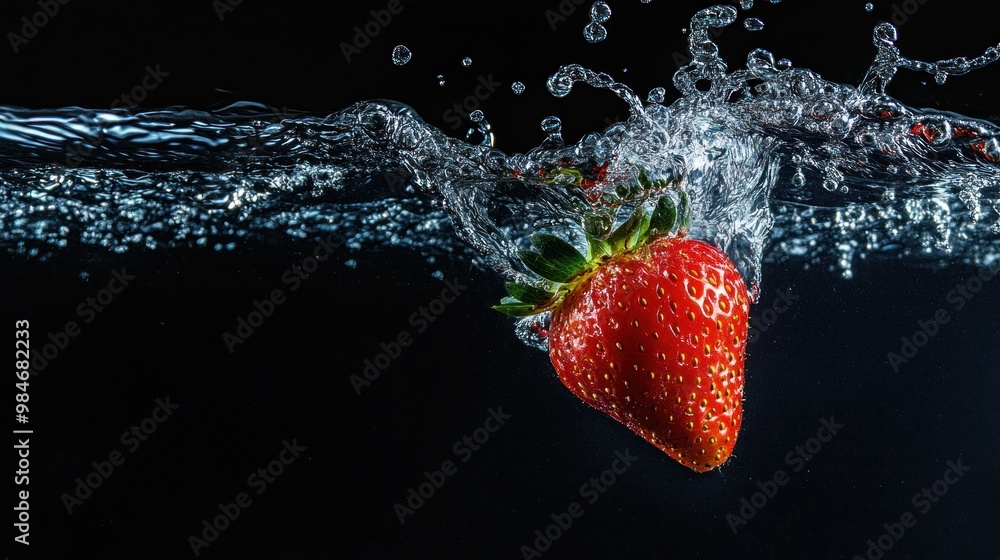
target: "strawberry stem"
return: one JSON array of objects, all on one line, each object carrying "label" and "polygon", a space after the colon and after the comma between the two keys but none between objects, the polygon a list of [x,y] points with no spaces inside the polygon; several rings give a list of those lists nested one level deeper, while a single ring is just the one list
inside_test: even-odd
[{"label": "strawberry stem", "polygon": [[[651,212],[647,212],[644,204],[638,203],[629,218],[613,230],[613,215],[601,213],[587,216],[582,222],[588,245],[586,256],[565,240],[551,234],[539,233],[531,236],[531,245],[536,250],[522,250],[517,253],[523,264],[547,283],[545,288],[517,282],[507,283],[506,288],[509,295],[492,308],[513,317],[525,317],[549,310],[557,306],[568,292],[604,259],[640,247],[656,237],[668,235],[677,227],[677,235],[684,235],[690,227],[692,220],[692,211],[689,197],[679,188],[677,204],[668,193],[658,199]],[[645,190],[669,186],[668,180],[651,181],[641,169],[638,175],[638,188]],[[615,191],[624,198],[634,197],[636,189],[635,185],[619,185]],[[548,172],[550,177],[561,176],[578,177],[580,172],[571,168]]]}]

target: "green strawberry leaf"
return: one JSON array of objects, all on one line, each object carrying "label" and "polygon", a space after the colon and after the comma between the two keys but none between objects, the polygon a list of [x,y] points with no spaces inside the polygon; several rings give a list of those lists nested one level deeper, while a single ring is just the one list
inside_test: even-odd
[{"label": "green strawberry leaf", "polygon": [[680,199],[678,211],[680,218],[679,225],[679,229],[685,230],[689,230],[692,222],[692,211],[690,201],[685,191],[681,190],[680,193]]},{"label": "green strawberry leaf", "polygon": [[538,250],[542,257],[550,261],[557,266],[561,268],[572,268],[574,272],[582,269],[587,263],[586,257],[579,252],[575,247],[557,236],[542,233],[531,236],[531,242]]},{"label": "green strawberry leaf", "polygon": [[533,315],[538,313],[538,310],[532,305],[524,303],[515,304],[514,303],[492,306],[492,308],[511,317],[523,317]]},{"label": "green strawberry leaf", "polygon": [[651,218],[649,213],[642,212],[639,222],[628,239],[626,239],[626,249],[630,250],[640,245],[646,238],[649,230]]},{"label": "green strawberry leaf", "polygon": [[541,305],[551,300],[555,295],[555,293],[544,289],[529,285],[514,282],[510,282],[505,285],[508,293],[519,302],[521,302],[535,306]]},{"label": "green strawberry leaf", "polygon": [[607,236],[613,224],[612,217],[604,213],[599,214],[593,214],[589,215],[585,218],[583,223],[585,232],[590,236],[598,238],[603,238]]},{"label": "green strawberry leaf", "polygon": [[603,238],[590,236],[588,234],[589,254],[588,261],[594,261],[602,257],[613,255],[613,250],[610,244]]},{"label": "green strawberry leaf", "polygon": [[638,181],[640,185],[643,189],[647,190],[654,186],[652,182],[648,177],[645,170],[640,169],[638,176]]},{"label": "green strawberry leaf", "polygon": [[631,239],[635,234],[636,230],[640,228],[642,224],[643,208],[639,204],[628,219],[610,234],[607,240],[614,252],[619,252],[626,247],[627,241]]},{"label": "green strawberry leaf", "polygon": [[564,263],[560,263],[554,262],[533,251],[519,251],[518,255],[527,268],[534,272],[544,279],[557,283],[565,283],[575,275],[579,271],[579,267],[568,266]]},{"label": "green strawberry leaf", "polygon": [[667,194],[660,198],[655,207],[650,222],[650,230],[655,232],[662,233],[670,232],[675,224],[677,217],[677,209],[674,202]]}]

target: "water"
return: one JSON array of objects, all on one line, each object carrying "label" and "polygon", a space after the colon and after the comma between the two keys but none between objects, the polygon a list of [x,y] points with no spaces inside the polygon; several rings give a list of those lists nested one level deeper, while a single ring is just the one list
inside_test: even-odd
[{"label": "water", "polygon": [[[608,39],[594,46],[581,37],[590,1],[552,33],[537,3],[505,21],[489,5],[454,7],[404,2],[405,9],[347,64],[339,47],[387,3],[343,7],[342,18],[312,18],[244,3],[221,23],[205,4],[161,22],[165,43],[101,21],[116,14],[72,3],[15,58],[6,94],[36,108],[55,98],[63,109],[3,110],[0,198],[5,318],[30,318],[39,346],[76,318],[83,330],[31,384],[36,427],[31,502],[41,557],[58,558],[94,549],[111,558],[193,558],[187,538],[244,489],[254,500],[201,557],[313,557],[317,546],[351,558],[410,557],[517,558],[574,501],[586,510],[541,558],[853,558],[909,511],[918,519],[884,558],[991,558],[996,548],[997,452],[988,435],[996,420],[998,303],[992,281],[959,311],[946,295],[975,276],[975,264],[995,262],[996,189],[989,147],[995,125],[944,111],[990,116],[992,87],[972,86],[997,65],[962,76],[910,68],[922,60],[982,53],[997,37],[938,16],[968,8],[926,2],[881,53],[871,40],[879,18],[891,18],[891,1],[869,15],[855,3],[842,7],[858,25],[822,34],[840,21],[817,20],[803,3],[761,3],[706,36],[719,50],[701,40],[703,21],[730,19],[726,9],[690,20],[696,9],[611,0]],[[565,392],[534,339],[488,308],[503,294],[502,282],[525,273],[511,255],[537,229],[571,235],[580,214],[631,205],[646,192],[606,201],[612,179],[627,181],[641,166],[678,176],[696,203],[696,235],[721,244],[759,288],[752,315],[766,326],[748,352],[746,416],[735,459],[718,473],[696,477]],[[182,406],[70,516],[61,500],[149,414],[155,399],[169,395]],[[155,61],[163,44],[195,53],[213,79],[191,79],[192,63],[163,59],[170,78],[138,108],[108,111],[105,96],[142,82],[122,61]],[[232,355],[220,338],[278,287],[288,300]],[[280,277],[328,235],[346,244],[294,294]],[[459,470],[402,526],[392,508],[449,458]],[[246,479],[294,437],[309,449],[258,496]],[[75,311],[123,266],[137,280],[89,324]],[[885,359],[940,309],[951,317],[898,373]],[[359,397],[349,382],[406,330],[416,337]],[[924,513],[911,502],[959,457],[974,468]],[[499,406],[512,417],[465,463],[452,450]],[[791,479],[734,535],[727,520],[781,471]],[[446,279],[469,286],[423,333],[409,319],[441,294]],[[638,460],[592,503],[579,491],[626,450]],[[804,463],[788,462],[831,415],[845,427]],[[236,90],[210,113],[168,104],[210,106],[197,92],[216,85]],[[593,157],[586,188],[560,166]],[[392,65],[388,51],[402,41],[417,54],[405,67]],[[209,20],[180,45],[165,40],[200,16]],[[785,10],[805,13],[789,42],[776,41],[789,27]],[[104,66],[120,66],[123,83],[94,80]],[[470,102],[455,125],[441,113],[468,98]],[[674,49],[696,60],[675,77]],[[267,96],[233,78],[274,83]],[[801,297],[779,314],[777,291]],[[767,25],[751,34],[741,24],[752,15]],[[734,43],[774,46],[772,58]],[[515,77],[529,86],[520,98],[507,89]],[[475,95],[482,83],[499,84],[488,100]],[[332,524],[346,529],[347,539],[328,539]],[[122,37],[141,38],[126,57]],[[82,67],[80,80],[66,70],[72,59]],[[399,91],[395,103],[367,99]],[[16,96],[52,87],[50,97]],[[508,53],[514,43],[532,56]]]},{"label": "water", "polygon": [[412,53],[409,48],[404,45],[397,45],[392,52],[392,60],[395,65],[402,66],[408,63],[412,58]]},{"label": "water", "polygon": [[[942,81],[994,62],[1000,50],[993,46],[980,56],[925,62],[907,58],[895,47],[896,29],[886,22],[873,29],[878,56],[860,85],[829,83],[812,70],[794,67],[763,49],[752,50],[742,68],[729,71],[708,31],[734,23],[736,8],[716,5],[693,16],[688,39],[692,62],[675,73],[672,82],[682,97],[664,106],[662,89],[655,89],[645,102],[612,76],[570,64],[551,75],[547,87],[554,96],[567,96],[578,83],[608,91],[628,110],[629,119],[565,146],[556,118],[543,123],[546,141],[529,152],[507,154],[492,147],[489,121],[471,122],[474,137],[461,141],[431,127],[402,102],[362,101],[330,115],[278,114],[259,104],[239,103],[211,113],[188,110],[133,111],[4,109],[0,123],[1,246],[9,251],[43,257],[73,245],[95,245],[117,253],[137,247],[204,247],[218,251],[276,236],[315,238],[332,233],[353,247],[374,243],[411,248],[426,255],[465,254],[508,278],[527,278],[515,255],[536,228],[579,238],[572,227],[585,215],[643,203],[661,193],[638,191],[618,200],[615,185],[636,184],[638,172],[679,179],[696,206],[695,236],[711,240],[729,253],[754,288],[761,282],[761,263],[794,259],[837,267],[848,277],[857,258],[897,258],[912,261],[992,265],[997,256],[999,130],[994,124],[947,113],[909,108],[883,92],[899,70],[925,72]],[[559,169],[578,168],[590,179],[585,183]],[[593,11],[602,22],[608,16],[595,3]],[[397,64],[408,56],[398,47]]]},{"label": "water", "polygon": [[590,22],[584,27],[584,36],[587,41],[591,43],[597,43],[603,41],[607,38],[607,30],[603,24],[607,22],[611,17],[612,13],[610,8],[606,2],[598,1],[592,4],[589,12]]}]

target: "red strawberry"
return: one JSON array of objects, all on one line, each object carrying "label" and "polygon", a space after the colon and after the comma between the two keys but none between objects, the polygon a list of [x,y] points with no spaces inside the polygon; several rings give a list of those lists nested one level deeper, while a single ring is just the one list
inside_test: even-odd
[{"label": "red strawberry", "polygon": [[588,226],[589,259],[558,237],[542,234],[531,237],[537,251],[521,252],[525,265],[549,281],[544,287],[508,283],[510,296],[495,308],[515,317],[551,310],[551,325],[548,332],[549,356],[562,383],[581,400],[613,417],[682,464],[700,473],[721,466],[731,455],[741,424],[749,298],[744,281],[730,259],[711,244],[684,237],[690,219],[686,196],[681,192],[681,223],[678,233],[671,235],[677,212],[669,196],[661,199],[651,217],[640,210],[605,239],[595,237]]}]

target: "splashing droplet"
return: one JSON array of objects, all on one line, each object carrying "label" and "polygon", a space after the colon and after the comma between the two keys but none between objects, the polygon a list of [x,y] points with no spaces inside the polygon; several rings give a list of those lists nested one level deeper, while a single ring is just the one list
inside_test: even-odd
[{"label": "splashing droplet", "polygon": [[607,3],[602,1],[597,1],[591,6],[590,15],[591,21],[598,23],[603,23],[609,20],[611,16],[611,10]]},{"label": "splashing droplet", "polygon": [[760,31],[764,29],[764,22],[757,18],[747,18],[744,22],[744,26],[747,30],[752,31]]},{"label": "splashing droplet", "polygon": [[646,100],[650,103],[663,104],[665,97],[665,88],[661,87],[657,87],[650,90]]},{"label": "splashing droplet", "polygon": [[444,76],[439,74],[437,77],[437,79],[440,87],[441,86],[445,86],[445,80]]},{"label": "splashing droplet", "polygon": [[596,43],[605,40],[607,36],[607,31],[605,27],[599,23],[591,22],[584,28],[584,36],[589,43]]},{"label": "splashing droplet", "polygon": [[514,81],[511,86],[512,92],[516,95],[521,95],[525,90],[525,85],[519,81]]},{"label": "splashing droplet", "polygon": [[403,45],[397,45],[392,52],[392,62],[398,66],[406,65],[412,58],[412,53],[409,48]]},{"label": "splashing droplet", "polygon": [[541,124],[541,128],[543,132],[550,133],[560,133],[562,124],[560,119],[555,116],[549,116],[542,120]]}]

